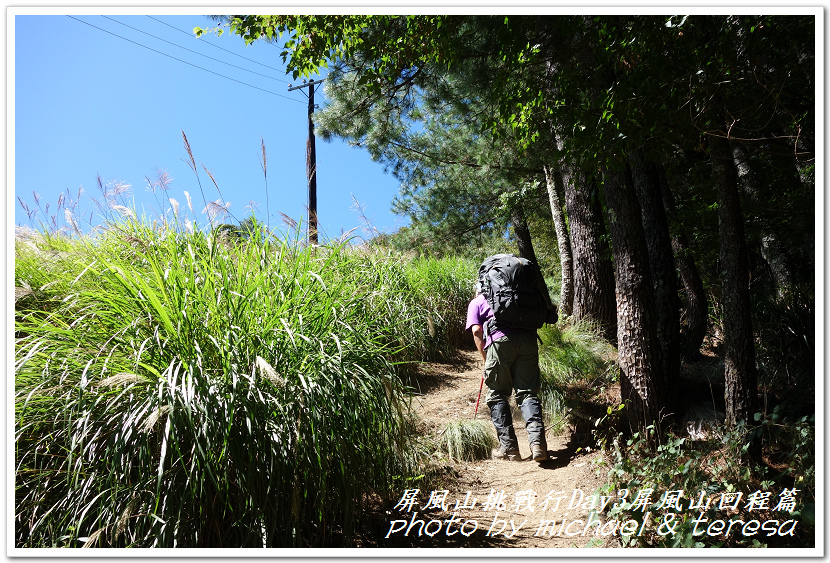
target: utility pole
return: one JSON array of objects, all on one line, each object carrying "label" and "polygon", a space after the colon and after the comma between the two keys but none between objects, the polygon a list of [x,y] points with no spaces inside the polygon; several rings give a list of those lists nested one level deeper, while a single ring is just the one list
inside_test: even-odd
[{"label": "utility pole", "polygon": [[317,204],[316,183],[316,154],[314,129],[312,117],[315,108],[314,97],[315,86],[326,80],[324,79],[316,81],[312,80],[308,82],[304,80],[302,85],[293,86],[289,84],[288,91],[291,91],[308,87],[308,126],[307,157],[308,201],[308,213],[309,211],[307,241],[309,245],[318,246],[318,240]]}]

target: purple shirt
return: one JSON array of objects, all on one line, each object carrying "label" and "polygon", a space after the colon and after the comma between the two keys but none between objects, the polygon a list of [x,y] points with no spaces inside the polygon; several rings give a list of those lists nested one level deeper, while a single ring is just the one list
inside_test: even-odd
[{"label": "purple shirt", "polygon": [[[491,309],[483,294],[479,294],[469,303],[467,313],[466,326],[465,330],[469,331],[473,325],[480,325],[484,329],[484,323],[493,316]],[[489,335],[486,329],[484,330],[485,340],[484,348],[487,348],[494,340],[507,335],[502,330],[496,329]],[[508,331],[508,334],[514,331]]]}]

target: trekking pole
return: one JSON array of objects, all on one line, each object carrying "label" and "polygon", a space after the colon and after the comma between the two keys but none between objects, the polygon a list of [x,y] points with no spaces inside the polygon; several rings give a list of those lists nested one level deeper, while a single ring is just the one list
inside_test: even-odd
[{"label": "trekking pole", "polygon": [[477,413],[479,405],[481,393],[482,393],[483,385],[485,376],[485,372],[483,370],[482,374],[482,378],[481,379],[479,392],[476,404],[474,416],[474,420],[477,416]]}]

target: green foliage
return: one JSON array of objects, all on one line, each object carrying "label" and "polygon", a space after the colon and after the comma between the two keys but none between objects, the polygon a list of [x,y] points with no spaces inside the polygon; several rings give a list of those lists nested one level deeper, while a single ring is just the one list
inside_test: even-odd
[{"label": "green foliage", "polygon": [[791,483],[802,490],[806,505],[814,501],[816,496],[815,483],[816,472],[815,447],[815,414],[803,415],[794,414],[798,406],[791,403],[785,403],[774,407],[772,412],[765,416],[757,412],[754,420],[760,424],[755,431],[760,433],[766,445],[771,467],[780,468],[780,474],[773,475],[775,482]]},{"label": "green foliage", "polygon": [[765,388],[780,390],[790,393],[797,389],[803,394],[804,398],[813,397],[815,393],[815,366],[812,360],[815,358],[815,338],[814,329],[815,323],[814,300],[811,296],[795,288],[784,288],[777,296],[771,292],[758,294],[754,302],[754,315],[755,331],[758,336],[756,349],[757,361],[759,369],[759,384]]},{"label": "green foliage", "polygon": [[506,228],[482,227],[462,235],[442,237],[424,225],[412,224],[401,228],[387,237],[383,242],[396,251],[403,253],[411,253],[418,256],[442,258],[447,257],[459,257],[473,261],[478,267],[485,258],[491,255],[504,252],[518,254],[516,243],[508,238]]},{"label": "green foliage", "polygon": [[[479,100],[477,66],[468,64],[456,65],[450,78],[434,68],[420,71],[412,86],[376,100],[365,99],[357,82],[363,70],[362,62],[343,63],[329,74],[325,87],[329,105],[317,113],[316,123],[323,138],[341,137],[354,145],[363,147],[401,181],[400,194],[393,200],[393,211],[411,218],[412,226],[431,244],[461,240],[482,229],[504,229],[512,208],[521,204],[526,192],[538,198],[539,186],[527,187],[524,178],[539,173],[542,164],[532,163],[532,157],[521,153],[510,138],[500,139],[486,131],[481,131],[481,115],[488,111],[485,103]],[[536,207],[527,201],[524,207]]]},{"label": "green foliage", "polygon": [[415,362],[452,358],[458,348],[466,342],[464,331],[464,314],[473,290],[477,266],[463,259],[441,258],[416,258],[410,261],[401,261],[398,254],[375,247],[372,251],[351,250],[359,256],[372,256],[371,260],[363,270],[354,272],[367,288],[372,288],[369,313],[383,320],[388,329],[384,331],[387,345],[392,352],[390,358],[399,374],[405,379],[410,374]]},{"label": "green foliage", "polygon": [[[624,440],[620,434],[606,448],[607,482],[604,494],[627,490],[629,494],[625,502],[616,503],[606,512],[609,519],[642,521],[649,510],[653,523],[667,513],[674,513],[678,522],[673,533],[657,534],[658,525],[652,525],[648,533],[623,538],[624,546],[641,547],[802,547],[814,544],[814,522],[811,515],[815,500],[815,492],[812,486],[814,475],[814,461],[807,452],[813,452],[814,446],[810,426],[815,424],[806,417],[793,424],[780,424],[780,418],[765,420],[761,426],[766,433],[772,425],[787,429],[786,446],[806,456],[792,466],[798,474],[793,480],[774,474],[771,468],[758,466],[751,469],[740,462],[747,449],[746,429],[739,427],[730,431],[716,427],[712,438],[704,442],[692,442],[688,439],[670,434],[659,436],[653,426]],[[718,519],[752,520],[781,519],[799,520],[795,536],[745,536],[741,533],[733,533],[728,536],[704,533],[707,523],[693,522],[694,518],[705,518],[708,523]],[[795,511],[775,512],[776,502],[784,487],[798,489]],[[667,491],[682,491],[683,497],[677,508],[663,508],[660,503]],[[748,508],[748,500],[757,491],[769,494],[770,501],[765,509]],[[720,508],[720,493],[741,493],[735,509]],[[633,504],[637,491],[650,490],[654,491],[644,509]],[[783,445],[780,433],[776,441]]]},{"label": "green foliage", "polygon": [[419,301],[426,312],[428,343],[419,347],[425,352],[424,359],[450,358],[458,349],[468,346],[469,336],[464,329],[467,305],[474,294],[474,286],[477,278],[478,264],[468,259],[447,257],[442,259],[423,257],[412,261],[405,270],[411,289],[411,295],[414,300]]},{"label": "green foliage", "polygon": [[[15,287],[20,290],[16,295],[16,302],[18,295],[25,300],[24,304],[32,309],[32,298],[40,301],[40,307],[48,307],[47,303],[55,295],[62,295],[68,288],[73,277],[83,271],[83,263],[78,260],[75,251],[78,243],[69,238],[54,235],[31,232],[15,238]],[[53,275],[55,271],[65,272],[59,276]]]},{"label": "green foliage", "polygon": [[414,447],[405,391],[393,362],[428,356],[428,317],[447,336],[445,301],[425,301],[407,279],[419,279],[419,292],[436,292],[467,283],[463,263],[443,268],[440,262],[418,266],[422,274],[408,274],[400,260],[341,247],[311,249],[272,237],[229,240],[222,230],[190,233],[128,221],[95,239],[39,241],[34,248],[18,243],[16,282],[36,289],[40,299],[19,301],[16,313],[15,388],[16,545],[31,547],[96,545],[146,547],[348,545],[362,513],[364,494],[385,494],[417,473],[419,450]]},{"label": "green foliage", "polygon": [[[275,41],[286,35],[281,57],[294,78],[309,76],[337,60],[351,58],[359,52],[366,53],[370,63],[361,79],[361,85],[373,92],[379,92],[384,83],[395,83],[400,71],[433,60],[451,65],[452,60],[446,36],[438,30],[452,28],[453,18],[449,16],[421,15],[396,16],[348,15],[234,15],[223,17],[228,21],[231,32],[241,37],[249,44],[260,39]],[[395,41],[389,40],[398,37],[417,37],[422,43]],[[198,36],[207,31],[196,27],[193,32]]]},{"label": "green foliage", "polygon": [[[398,237],[411,247],[432,246],[429,252],[444,253],[444,247],[469,243],[469,239],[506,231],[510,206],[539,209],[536,195],[523,192],[544,165],[563,158],[571,168],[593,176],[602,166],[620,166],[633,148],[666,165],[669,185],[678,202],[677,220],[686,230],[708,286],[719,292],[717,221],[707,137],[728,135],[750,153],[755,175],[765,180],[746,206],[746,231],[751,247],[771,234],[788,250],[792,264],[810,264],[813,252],[811,159],[814,152],[812,87],[814,18],[810,16],[743,15],[737,16],[486,16],[238,16],[232,26],[250,42],[268,28],[293,34],[283,53],[299,66],[333,63],[325,89],[331,104],[318,113],[318,127],[324,136],[338,136],[364,147],[402,181],[393,209],[410,217],[412,224]],[[732,116],[728,132],[721,116]],[[559,152],[553,131],[563,147]]]}]

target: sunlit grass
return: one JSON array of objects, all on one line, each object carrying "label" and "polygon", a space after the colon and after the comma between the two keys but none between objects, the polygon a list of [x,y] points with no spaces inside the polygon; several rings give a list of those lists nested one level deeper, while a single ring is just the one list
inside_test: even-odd
[{"label": "sunlit grass", "polygon": [[460,419],[451,421],[445,426],[438,439],[438,450],[449,458],[460,461],[473,461],[491,458],[492,450],[499,445],[491,423],[483,420]]},{"label": "sunlit grass", "polygon": [[542,376],[542,384],[540,396],[549,430],[554,433],[559,433],[567,426],[569,409],[568,388],[574,385],[586,385],[591,389],[598,388],[599,382],[606,384],[617,378],[617,369],[614,362],[616,352],[613,346],[601,337],[598,331],[589,323],[584,322],[572,323],[559,323],[554,326],[547,326],[539,331],[543,343],[540,347],[540,365]]},{"label": "sunlit grass", "polygon": [[313,249],[270,236],[238,238],[127,221],[96,237],[67,241],[60,237],[17,244],[15,286],[30,288],[32,297],[20,300],[16,309],[15,399],[16,545],[37,547],[94,545],[147,547],[348,545],[368,494],[387,494],[415,472],[418,461],[412,452],[405,391],[393,362],[429,357],[429,317],[439,328],[449,314],[425,297],[440,291],[426,283],[415,290],[401,262],[337,247]]}]

